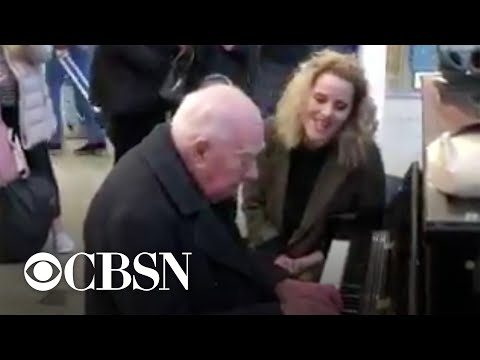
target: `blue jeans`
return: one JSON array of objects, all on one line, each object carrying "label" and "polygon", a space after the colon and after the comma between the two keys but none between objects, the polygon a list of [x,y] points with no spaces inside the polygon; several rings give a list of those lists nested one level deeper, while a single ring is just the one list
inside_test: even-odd
[{"label": "blue jeans", "polygon": [[[55,55],[46,65],[46,80],[49,88],[54,110],[58,124],[56,133],[50,143],[57,144],[62,144],[64,135],[63,127],[64,123],[61,108],[61,99],[62,87],[67,74],[63,68]],[[89,102],[84,98],[79,90],[74,85],[74,97],[77,110],[83,120],[83,124],[86,129],[88,143],[105,143],[105,134],[99,123],[98,119]],[[76,45],[70,45],[68,49],[72,59],[82,72],[88,81],[90,79],[90,71],[92,56],[91,52],[82,49]]]}]

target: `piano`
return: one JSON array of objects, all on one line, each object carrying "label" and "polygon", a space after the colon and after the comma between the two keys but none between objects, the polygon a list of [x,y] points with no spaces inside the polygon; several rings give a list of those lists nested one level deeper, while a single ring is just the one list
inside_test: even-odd
[{"label": "piano", "polygon": [[414,163],[408,171],[386,210],[385,214],[384,229],[373,231],[353,227],[344,223],[336,228],[353,228],[349,233],[335,239],[330,244],[320,281],[323,284],[334,284],[341,292],[344,303],[344,316],[366,315],[416,315],[422,311],[424,282],[422,277],[423,269],[420,217],[420,193],[421,177],[418,163]]},{"label": "piano", "polygon": [[[423,122],[423,158],[413,163],[405,176],[400,190],[386,210],[383,230],[369,233],[352,231],[348,234],[339,234],[332,239],[349,239],[348,255],[343,254],[344,265],[331,268],[342,269],[333,277],[342,279],[338,284],[345,302],[345,315],[372,315],[377,314],[410,315],[480,314],[480,201],[458,199],[442,194],[428,182],[428,164],[426,160],[426,148],[445,131],[455,132],[466,126],[480,123],[480,81],[449,84],[440,76],[432,75],[424,78],[422,84],[423,118],[418,120]],[[326,269],[330,267],[329,262],[338,260],[339,254],[327,252]]]},{"label": "piano", "polygon": [[386,292],[388,259],[391,246],[387,232],[377,232],[373,234],[369,253],[367,257],[369,261],[362,260],[363,255],[356,243],[349,240],[333,240],[325,264],[320,283],[334,285],[340,290],[344,304],[343,316],[362,315],[381,315],[391,313],[391,302]]}]

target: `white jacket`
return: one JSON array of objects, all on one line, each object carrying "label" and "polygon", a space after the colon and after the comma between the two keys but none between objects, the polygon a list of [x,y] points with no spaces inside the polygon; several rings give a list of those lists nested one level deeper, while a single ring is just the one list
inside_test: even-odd
[{"label": "white jacket", "polygon": [[3,45],[5,49],[5,56],[10,68],[15,76],[18,84],[19,96],[19,116],[20,134],[22,145],[27,151],[40,143],[50,141],[56,130],[57,123],[53,109],[48,87],[45,80],[45,76],[43,70],[43,66],[52,56],[54,48],[50,45]]}]

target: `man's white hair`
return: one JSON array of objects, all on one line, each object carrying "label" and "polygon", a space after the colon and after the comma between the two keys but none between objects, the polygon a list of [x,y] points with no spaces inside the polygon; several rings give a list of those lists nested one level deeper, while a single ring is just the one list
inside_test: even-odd
[{"label": "man's white hair", "polygon": [[230,85],[220,84],[216,84],[196,91],[186,96],[173,118],[171,123],[172,135],[177,145],[183,146],[187,146],[197,140],[201,139],[210,141],[214,139],[228,141],[235,136],[235,131],[239,119],[242,108],[254,107],[253,102],[239,89]]}]

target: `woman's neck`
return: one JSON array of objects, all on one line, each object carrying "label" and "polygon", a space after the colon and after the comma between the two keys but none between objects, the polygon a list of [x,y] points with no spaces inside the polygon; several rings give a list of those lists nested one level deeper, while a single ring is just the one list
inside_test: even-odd
[{"label": "woman's neck", "polygon": [[314,152],[321,151],[325,151],[334,148],[334,147],[336,143],[336,139],[332,139],[329,141],[324,143],[312,142],[307,140],[309,139],[304,139],[300,145],[299,144],[299,148],[302,148],[308,151]]},{"label": "woman's neck", "polygon": [[309,141],[306,137],[300,145],[300,147],[302,147],[307,150],[312,151],[316,151],[320,150],[325,147],[326,147],[327,144],[323,143],[322,144],[310,141]]}]

